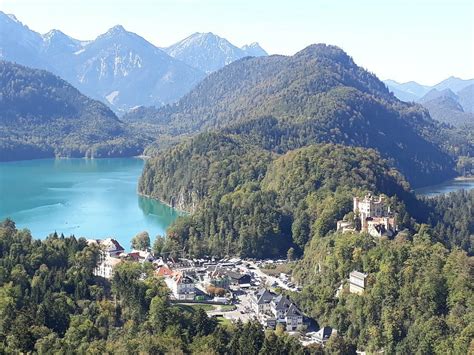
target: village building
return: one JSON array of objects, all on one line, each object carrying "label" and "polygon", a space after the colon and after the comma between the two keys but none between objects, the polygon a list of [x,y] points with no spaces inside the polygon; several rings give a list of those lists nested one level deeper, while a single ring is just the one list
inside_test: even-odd
[{"label": "village building", "polygon": [[109,256],[107,255],[100,261],[94,270],[94,275],[102,277],[107,279],[111,279],[113,277],[113,273],[114,269],[118,264],[122,262],[122,259],[114,257]]},{"label": "village building", "polygon": [[284,325],[286,330],[289,331],[301,330],[304,325],[303,320],[303,316],[301,312],[288,296],[284,295],[277,295],[265,289],[262,289],[251,295],[251,305],[259,320],[265,327],[271,328],[275,328],[278,323]]},{"label": "village building", "polygon": [[366,285],[367,274],[356,271],[352,271],[349,276],[349,289],[350,293],[362,294],[364,292]]},{"label": "village building", "polygon": [[194,300],[196,294],[195,285],[195,281],[189,276],[179,271],[174,271],[172,275],[165,278],[165,282],[168,287],[171,291],[175,299],[180,300]]},{"label": "village building", "polygon": [[170,269],[165,265],[161,266],[155,270],[155,274],[160,277],[170,277],[173,275],[173,271]]},{"label": "village building", "polygon": [[104,257],[106,256],[117,257],[121,254],[124,253],[125,250],[116,239],[111,238],[107,238],[102,240],[98,239],[90,239],[86,241],[90,245],[98,245],[101,250]]},{"label": "village building", "polygon": [[333,334],[337,333],[338,332],[334,329],[328,326],[324,326],[318,331],[314,333],[314,339],[315,339],[317,343],[322,344],[324,345],[330,338]]},{"label": "village building", "polygon": [[251,303],[253,310],[257,315],[271,312],[271,302],[273,299],[275,295],[266,289],[260,289],[251,295]]},{"label": "village building", "polygon": [[228,289],[231,283],[231,280],[229,276],[225,273],[224,273],[222,269],[218,268],[215,266],[211,266],[206,269],[206,272],[204,278],[204,284],[207,286],[213,286],[219,288]]},{"label": "village building", "polygon": [[246,287],[250,286],[251,280],[251,276],[248,274],[243,274],[238,272],[215,266],[211,266],[206,270],[206,274],[204,280],[206,285],[210,285],[221,288],[228,289],[232,286],[242,287]]},{"label": "village building", "polygon": [[108,239],[101,240],[91,239],[87,240],[89,245],[97,245],[101,251],[97,265],[93,272],[94,275],[110,279],[112,278],[114,268],[123,260],[119,257],[124,253],[124,249],[118,241],[112,238],[106,238]]},{"label": "village building", "polygon": [[230,279],[232,285],[241,287],[250,286],[251,280],[251,276],[248,274],[243,274],[239,272],[234,271],[226,270],[227,275]]},{"label": "village building", "polygon": [[137,250],[133,250],[133,251],[125,255],[125,257],[131,260],[136,261],[141,263],[146,262],[151,262],[155,259],[154,258],[150,251]]}]

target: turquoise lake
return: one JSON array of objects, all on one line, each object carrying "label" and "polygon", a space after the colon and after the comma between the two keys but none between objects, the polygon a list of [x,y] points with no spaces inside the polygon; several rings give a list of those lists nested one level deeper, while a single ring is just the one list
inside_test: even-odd
[{"label": "turquoise lake", "polygon": [[148,231],[152,240],[158,234],[163,235],[167,227],[179,216],[179,212],[157,201],[139,196],[137,192],[137,183],[144,164],[144,160],[132,158],[122,159],[48,159],[0,163],[0,220],[8,217],[14,220],[18,228],[29,228],[35,238],[44,238],[54,231],[78,237],[96,238],[113,237],[119,240],[124,248],[129,249],[131,238],[141,231]]}]

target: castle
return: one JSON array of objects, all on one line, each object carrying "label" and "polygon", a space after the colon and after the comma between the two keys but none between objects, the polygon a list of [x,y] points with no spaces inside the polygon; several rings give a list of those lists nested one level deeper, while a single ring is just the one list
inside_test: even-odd
[{"label": "castle", "polygon": [[[383,196],[375,197],[368,193],[364,198],[354,197],[353,202],[353,212],[357,215],[360,220],[360,230],[376,237],[385,236],[391,237],[395,235],[397,231],[397,227],[394,214],[392,213]],[[337,230],[342,230],[343,232],[356,231],[352,221],[337,221]]]}]

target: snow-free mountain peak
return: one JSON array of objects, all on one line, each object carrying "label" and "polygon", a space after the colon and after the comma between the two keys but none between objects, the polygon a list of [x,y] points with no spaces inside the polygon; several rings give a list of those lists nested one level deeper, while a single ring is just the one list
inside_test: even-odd
[{"label": "snow-free mountain peak", "polygon": [[414,81],[404,82],[406,83],[400,83],[394,80],[384,80],[384,82],[391,91],[402,101],[418,101],[432,89],[442,90],[449,89],[456,94],[467,86],[474,84],[474,79],[462,79],[451,75],[450,77],[433,86],[422,85]]},{"label": "snow-free mountain peak", "polygon": [[250,43],[252,44],[242,46],[241,49],[249,56],[255,56],[253,57],[261,56],[265,56],[269,54],[262,48],[258,42],[257,42]]}]

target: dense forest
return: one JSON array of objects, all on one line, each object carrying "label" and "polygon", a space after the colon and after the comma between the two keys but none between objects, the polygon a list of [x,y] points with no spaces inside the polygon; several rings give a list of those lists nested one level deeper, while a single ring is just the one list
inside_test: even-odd
[{"label": "dense forest", "polygon": [[33,69],[0,60],[0,161],[53,157],[112,157],[140,155],[144,147],[151,139],[137,133],[121,122],[106,105],[82,95],[79,91],[63,80],[46,71]]},{"label": "dense forest", "polygon": [[[287,353],[296,354],[323,354],[322,348],[304,349],[296,339],[280,332],[264,332],[259,323],[252,321],[246,324],[220,325],[215,318],[208,318],[204,310],[174,305],[169,302],[168,291],[162,280],[153,276],[151,265],[128,262],[122,263],[116,268],[112,282],[93,276],[92,272],[96,264],[99,251],[82,239],[53,235],[42,241],[33,239],[28,230],[17,230],[13,221],[7,220],[0,224],[0,353],[72,354],[180,354],[184,353],[205,354],[275,354]],[[327,348],[328,353],[338,352],[347,346],[341,338],[331,340]]]},{"label": "dense forest", "polygon": [[313,145],[289,152],[282,156],[273,155],[234,136],[212,133],[205,133],[160,155],[146,164],[139,186],[139,192],[167,202],[193,214],[180,217],[168,230],[167,249],[186,247],[193,256],[212,255],[222,256],[236,254],[246,257],[262,257],[286,255],[289,248],[296,249],[297,255],[302,253],[305,246],[314,234],[323,236],[335,227],[336,221],[352,210],[352,196],[361,195],[367,192],[382,193],[392,197],[392,205],[400,213],[400,227],[412,228],[413,224],[406,209],[416,215],[419,203],[409,191],[409,186],[400,173],[394,169],[374,150],[330,144]]}]

